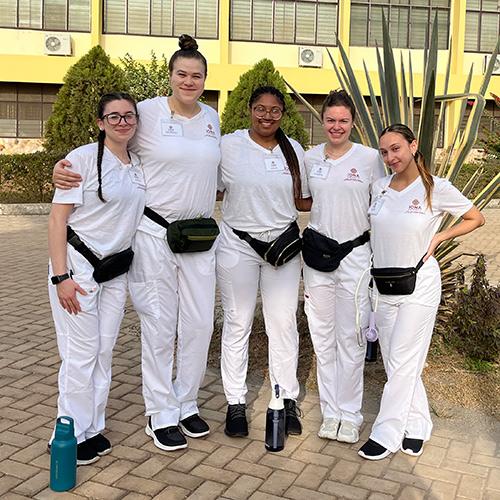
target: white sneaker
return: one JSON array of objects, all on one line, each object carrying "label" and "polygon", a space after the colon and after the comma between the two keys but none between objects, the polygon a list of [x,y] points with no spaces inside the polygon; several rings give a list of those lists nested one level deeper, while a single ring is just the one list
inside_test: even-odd
[{"label": "white sneaker", "polygon": [[337,435],[337,440],[341,442],[350,443],[354,443],[358,442],[359,438],[359,431],[357,426],[353,423],[349,421],[342,420]]},{"label": "white sneaker", "polygon": [[318,437],[332,440],[336,440],[340,421],[334,418],[325,418],[318,432]]}]

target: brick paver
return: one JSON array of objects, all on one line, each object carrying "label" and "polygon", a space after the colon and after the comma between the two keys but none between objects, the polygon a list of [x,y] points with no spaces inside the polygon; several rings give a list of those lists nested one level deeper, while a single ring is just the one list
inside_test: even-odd
[{"label": "brick paver", "polygon": [[[48,487],[49,465],[46,443],[50,436],[55,415],[59,361],[46,290],[46,216],[0,216],[0,223],[0,297],[0,494],[2,498],[73,499],[91,498],[120,499],[211,499],[220,498],[265,500],[274,498],[307,499],[357,498],[370,500],[409,499],[500,499],[500,427],[498,423],[474,428],[475,421],[468,420],[465,428],[456,417],[448,420],[435,417],[436,430],[421,458],[413,458],[398,453],[381,462],[369,463],[357,457],[357,447],[319,439],[316,434],[320,418],[317,394],[309,390],[301,404],[305,415],[303,436],[289,438],[285,450],[277,455],[265,452],[263,443],[264,413],[269,395],[265,384],[250,385],[250,436],[244,439],[231,439],[224,435],[225,401],[218,370],[209,368],[201,393],[201,412],[209,421],[213,432],[204,440],[189,440],[189,449],[166,454],[157,449],[145,434],[140,373],[140,348],[136,315],[128,309],[115,352],[113,381],[108,408],[108,436],[114,444],[113,451],[94,465],[78,468],[78,486],[69,494],[54,494]],[[487,209],[487,225],[472,236],[464,238],[463,251],[481,250],[487,256],[489,279],[497,283],[500,279],[500,209]],[[375,395],[366,393],[366,407],[376,409]],[[373,422],[374,414],[367,412],[366,421]],[[366,436],[369,429],[365,426],[361,435]]]}]

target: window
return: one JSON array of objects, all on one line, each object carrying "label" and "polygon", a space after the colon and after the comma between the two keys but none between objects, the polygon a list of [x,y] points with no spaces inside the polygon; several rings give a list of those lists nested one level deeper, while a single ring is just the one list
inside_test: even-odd
[{"label": "window", "polygon": [[498,39],[500,32],[500,0],[467,0],[466,7],[465,47],[465,51],[480,52],[492,52]]},{"label": "window", "polygon": [[337,0],[231,0],[230,27],[230,40],[244,40],[296,44],[319,45],[336,45],[338,6]]},{"label": "window", "polygon": [[60,87],[59,85],[37,84],[32,84],[0,83],[0,137],[6,138],[10,137],[23,138],[39,138],[43,136],[46,122],[52,112],[53,105]]},{"label": "window", "polygon": [[104,0],[104,33],[117,33],[141,35],[166,36],[178,36],[187,33],[199,38],[218,38],[218,0]]},{"label": "window", "polygon": [[389,22],[389,29],[393,48],[424,48],[426,35],[431,30],[436,14],[438,19],[438,49],[448,49],[450,13],[450,0],[352,0],[351,5],[350,34],[350,46],[373,46],[382,44],[382,11]]},{"label": "window", "polygon": [[19,28],[83,32],[90,32],[90,0],[0,0],[0,27],[7,28]]}]

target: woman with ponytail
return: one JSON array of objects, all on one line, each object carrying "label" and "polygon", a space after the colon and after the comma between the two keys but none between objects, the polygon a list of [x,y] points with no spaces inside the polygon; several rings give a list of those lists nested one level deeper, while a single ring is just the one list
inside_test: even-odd
[{"label": "woman with ponytail", "polygon": [[[208,423],[200,416],[197,401],[199,389],[204,377],[213,324],[215,293],[215,248],[179,253],[167,236],[167,226],[200,218],[209,223],[215,207],[217,170],[220,160],[220,130],[217,112],[199,100],[203,92],[207,73],[207,61],[190,35],[180,35],[179,48],[169,59],[171,95],[155,97],[138,103],[141,120],[132,147],[142,158],[147,186],[145,214],[140,223],[133,245],[136,256],[129,272],[129,288],[133,304],[141,321],[142,367],[143,393],[147,419],[145,432],[161,450],[172,451],[188,447],[186,437],[200,438],[210,433]],[[53,178],[57,186],[65,187],[75,179],[62,170],[58,164]],[[173,375],[174,360],[176,365],[175,379]]]},{"label": "woman with ponytail", "polygon": [[266,260],[265,250],[287,231],[299,231],[296,225],[297,209],[307,209],[310,204],[309,194],[303,168],[304,151],[298,143],[285,135],[280,126],[285,107],[284,95],[274,87],[259,87],[252,94],[249,103],[251,126],[249,130],[239,130],[222,138],[220,176],[218,190],[223,193],[221,233],[217,250],[217,276],[224,312],[222,339],[221,368],[223,385],[228,404],[225,433],[230,436],[246,436],[248,432],[246,413],[246,377],[248,362],[248,345],[255,309],[258,290],[261,294],[264,319],[269,343],[269,374],[272,387],[279,384],[281,396],[285,399],[287,434],[301,434],[301,427],[296,400],[299,393],[299,385],[297,380],[298,338],[296,319],[301,264],[298,252],[282,265],[275,265]]},{"label": "woman with ponytail", "polygon": [[[427,399],[421,376],[430,343],[441,294],[440,268],[432,253],[444,241],[469,233],[484,223],[484,218],[477,208],[446,179],[433,177],[427,168],[413,132],[406,125],[396,124],[385,128],[380,135],[380,151],[386,165],[392,170],[392,174],[377,181],[372,188],[372,203],[369,210],[371,225],[371,242],[373,253],[373,274],[377,306],[376,315],[380,344],[387,376],[378,415],[373,425],[370,438],[359,450],[359,455],[370,460],[380,460],[399,450],[411,456],[419,456],[423,450],[423,444],[430,438],[432,426]],[[437,233],[443,215],[448,213],[461,220],[453,226]],[[414,275],[411,285],[399,282],[405,274]]]},{"label": "woman with ponytail", "polygon": [[62,362],[59,373],[58,416],[73,417],[77,442],[77,458],[79,466],[92,463],[111,450],[111,442],[101,434],[105,427],[105,411],[111,380],[112,351],[117,337],[123,315],[127,291],[126,268],[120,269],[114,277],[102,282],[96,279],[94,266],[80,250],[84,246],[91,260],[102,260],[123,252],[131,258],[130,246],[144,210],[145,186],[142,168],[138,157],[128,151],[128,145],[136,131],[138,116],[135,102],[127,93],[104,94],[99,103],[97,124],[100,130],[97,143],[81,146],[68,154],[67,159],[72,164],[72,170],[81,176],[82,181],[78,187],[63,191],[56,189],[49,221],[49,295],[55,326],[59,351]]}]

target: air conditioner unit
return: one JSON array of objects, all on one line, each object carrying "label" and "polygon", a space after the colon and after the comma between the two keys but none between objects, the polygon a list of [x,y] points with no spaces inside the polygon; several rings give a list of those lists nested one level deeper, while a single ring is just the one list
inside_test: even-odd
[{"label": "air conditioner unit", "polygon": [[72,54],[71,47],[71,38],[69,34],[56,34],[46,33],[44,40],[44,54],[49,55],[67,56]]},{"label": "air conditioner unit", "polygon": [[[500,75],[500,54],[496,56],[496,60],[494,64],[492,74],[495,75]],[[492,55],[486,55],[484,61],[484,68],[483,72],[486,72],[486,70],[490,62],[491,56]]]},{"label": "air conditioner unit", "polygon": [[321,68],[323,61],[323,51],[321,47],[299,47],[299,60],[298,64],[302,67],[312,67]]}]

